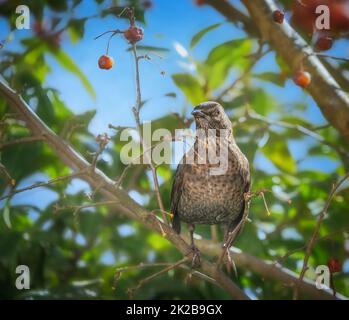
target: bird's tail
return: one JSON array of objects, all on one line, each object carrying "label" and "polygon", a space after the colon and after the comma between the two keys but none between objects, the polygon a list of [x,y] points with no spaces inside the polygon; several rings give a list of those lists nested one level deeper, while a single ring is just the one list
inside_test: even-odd
[{"label": "bird's tail", "polygon": [[180,234],[181,230],[181,224],[180,219],[178,215],[179,214],[174,214],[172,221],[172,227],[177,234]]}]

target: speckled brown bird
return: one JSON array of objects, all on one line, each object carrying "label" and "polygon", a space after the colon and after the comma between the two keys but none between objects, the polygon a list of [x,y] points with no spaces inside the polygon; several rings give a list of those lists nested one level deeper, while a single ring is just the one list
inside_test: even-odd
[{"label": "speckled brown bird", "polygon": [[[171,194],[171,211],[173,215],[172,227],[179,235],[181,228],[181,221],[188,223],[191,239],[191,245],[196,254],[200,254],[194,244],[193,233],[196,224],[221,224],[225,229],[227,234],[236,228],[244,215],[245,201],[244,194],[250,190],[250,179],[249,162],[237,145],[233,135],[231,122],[220,104],[212,101],[208,101],[196,106],[192,113],[194,117],[197,131],[205,132],[205,135],[197,135],[194,145],[183,158],[176,171]],[[206,155],[211,151],[216,155],[226,147],[226,160],[221,160],[216,164],[208,162],[201,164],[200,144],[206,148]],[[226,172],[212,175],[212,170],[225,162],[227,168]],[[207,134],[215,128],[215,136]],[[194,158],[193,162],[187,161]],[[207,135],[211,138],[206,139]]]}]

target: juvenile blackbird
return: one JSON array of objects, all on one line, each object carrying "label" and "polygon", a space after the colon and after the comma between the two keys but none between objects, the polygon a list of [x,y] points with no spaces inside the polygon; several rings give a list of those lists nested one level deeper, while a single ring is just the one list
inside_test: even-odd
[{"label": "juvenile blackbird", "polygon": [[[173,215],[172,227],[179,235],[181,228],[181,221],[188,223],[189,227],[192,248],[194,252],[194,259],[199,258],[199,250],[195,247],[193,236],[195,224],[221,224],[226,232],[225,240],[227,239],[227,235],[237,227],[243,216],[245,207],[245,201],[244,194],[250,190],[250,174],[248,161],[237,145],[233,136],[231,122],[220,104],[212,101],[208,101],[196,106],[192,113],[195,119],[197,135],[194,145],[184,156],[176,171],[171,194],[171,211]],[[212,151],[214,156],[223,151],[226,147],[225,157],[219,158],[218,163],[210,163],[208,153]],[[215,171],[219,166],[227,168],[221,172]],[[205,147],[205,153],[201,152],[200,146]],[[198,136],[198,131],[206,133]],[[206,162],[202,159],[206,154]]]}]

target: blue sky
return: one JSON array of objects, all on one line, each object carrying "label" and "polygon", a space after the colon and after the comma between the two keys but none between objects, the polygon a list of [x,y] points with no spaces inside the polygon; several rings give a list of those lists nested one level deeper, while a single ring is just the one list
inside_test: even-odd
[{"label": "blue sky", "polygon": [[[111,41],[110,55],[114,56],[115,64],[112,70],[106,71],[98,69],[97,62],[100,55],[104,54],[107,41],[107,37],[93,40],[95,36],[107,30],[118,28],[125,29],[127,25],[126,19],[117,19],[113,17],[107,17],[102,19],[89,19],[85,27],[86,32],[83,40],[76,44],[72,44],[67,34],[63,35],[62,46],[75,61],[90,80],[97,94],[96,100],[92,99],[86,92],[77,78],[59,66],[52,57],[47,57],[52,70],[47,79],[47,85],[57,88],[61,93],[61,97],[74,112],[78,113],[90,109],[97,109],[97,114],[90,128],[92,132],[96,134],[106,130],[109,123],[120,125],[134,125],[131,107],[134,103],[135,90],[133,61],[129,52],[125,52],[128,46],[125,40],[120,37],[116,37]],[[169,48],[170,52],[163,54],[163,59],[154,58],[152,63],[144,61],[141,66],[141,78],[143,98],[150,100],[142,111],[142,118],[146,120],[154,119],[171,111],[180,111],[185,105],[189,107],[171,79],[171,74],[184,71],[180,64],[185,61],[174,49],[174,43],[178,42],[188,49],[192,35],[211,24],[224,21],[223,17],[208,6],[197,7],[192,0],[179,0],[175,1],[159,0],[153,0],[154,6],[146,14],[145,36],[142,44]],[[225,23],[219,28],[208,34],[190,54],[197,59],[204,59],[210,50],[217,45],[231,39],[242,37],[244,33],[229,23]],[[259,83],[265,87],[282,102],[289,103],[293,101],[306,101],[312,105],[308,115],[311,120],[319,123],[323,121],[321,114],[309,97],[289,81],[284,89],[264,82]],[[97,7],[94,0],[84,0],[72,14],[76,17],[85,17],[96,13]],[[269,54],[256,66],[255,71],[260,72],[277,70],[273,54]],[[31,31],[19,30],[14,32],[14,40],[7,45],[7,49],[18,49],[19,40],[28,35]],[[0,20],[0,39],[5,38],[8,31],[8,25],[4,20]],[[347,43],[337,43],[333,51],[336,55],[343,53]],[[178,100],[164,97],[167,92],[174,92],[178,93]],[[165,76],[160,76],[160,70],[167,71]]]},{"label": "blue sky", "polygon": [[[131,111],[135,98],[134,66],[130,53],[125,51],[128,46],[125,40],[120,37],[116,37],[112,40],[109,54],[114,57],[115,65],[110,71],[100,70],[97,66],[98,57],[106,52],[107,37],[103,37],[97,40],[92,39],[104,31],[118,28],[125,29],[127,25],[126,20],[113,17],[108,17],[101,19],[90,19],[85,26],[85,37],[75,45],[71,43],[68,35],[64,35],[62,41],[62,47],[75,61],[91,82],[96,92],[95,100],[88,95],[78,79],[72,74],[63,69],[51,58],[46,57],[53,71],[47,77],[46,86],[59,89],[62,98],[70,109],[77,113],[96,108],[97,113],[89,128],[94,134],[108,132],[108,124],[127,126],[134,126],[133,115]],[[154,58],[154,63],[143,61],[141,65],[141,80],[143,99],[150,99],[144,107],[141,114],[143,120],[155,119],[172,111],[180,112],[187,107],[189,111],[190,107],[171,79],[171,74],[184,71],[180,64],[186,61],[174,49],[175,41],[188,48],[193,34],[212,24],[225,21],[223,17],[208,6],[197,7],[192,0],[153,0],[154,6],[146,12],[146,19],[147,25],[143,26],[145,34],[142,44],[169,48],[170,51],[164,55],[163,59]],[[284,89],[264,82],[255,83],[264,87],[282,103],[287,104],[293,101],[302,101],[307,103],[309,107],[306,113],[307,120],[320,124],[325,122],[314,101],[288,79]],[[208,34],[190,54],[197,59],[202,59],[206,57],[210,49],[223,42],[244,36],[243,32],[229,23],[225,23],[219,28]],[[84,0],[72,14],[76,17],[85,17],[96,13],[97,7],[94,0]],[[320,168],[327,172],[335,169],[336,163],[319,159],[311,159],[303,163],[303,168]],[[268,54],[256,67],[255,71],[261,72],[277,70],[274,54]],[[19,40],[29,35],[32,31],[18,30],[14,32],[13,40],[6,45],[9,50],[20,50]],[[339,56],[348,53],[348,43],[343,41],[336,43],[329,53]],[[291,150],[294,155],[301,158],[305,147],[294,142],[290,144]],[[0,18],[0,39],[4,39],[9,31],[7,22]],[[272,166],[260,155],[255,161],[266,170],[273,170]],[[163,97],[167,92],[177,92],[177,99]],[[30,192],[17,197],[28,199]],[[167,74],[163,77],[159,70],[164,70]],[[293,112],[288,107],[287,112]],[[39,190],[33,193],[40,194]],[[109,7],[110,3],[104,7]]]}]

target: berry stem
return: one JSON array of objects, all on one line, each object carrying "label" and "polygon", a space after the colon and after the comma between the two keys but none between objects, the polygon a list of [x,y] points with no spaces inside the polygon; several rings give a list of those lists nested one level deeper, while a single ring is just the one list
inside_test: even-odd
[{"label": "berry stem", "polygon": [[[134,108],[133,107],[133,111],[135,118],[137,127],[140,137],[140,139],[146,150],[148,146],[146,145],[142,135],[140,116],[139,114],[142,103],[141,96],[140,75],[139,68],[139,62],[140,58],[137,54],[136,44],[134,43],[132,46],[132,51],[135,62],[136,74],[136,104]],[[161,196],[159,184],[157,176],[156,168],[152,162],[151,157],[149,160],[149,155],[147,151],[144,154],[147,164],[148,162],[150,167],[153,179],[155,190],[156,195],[159,207],[162,214],[163,221],[164,223],[168,222],[164,207]]]}]

